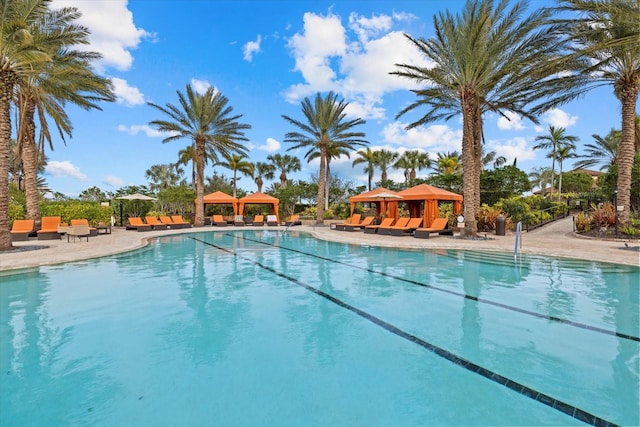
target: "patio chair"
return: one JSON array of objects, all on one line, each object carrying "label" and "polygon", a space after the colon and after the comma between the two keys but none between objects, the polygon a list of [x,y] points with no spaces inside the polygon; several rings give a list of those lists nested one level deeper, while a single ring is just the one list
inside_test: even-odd
[{"label": "patio chair", "polygon": [[453,230],[447,229],[448,223],[447,218],[436,218],[433,222],[430,227],[426,228],[417,228],[414,233],[414,238],[423,238],[428,239],[432,233],[437,233],[440,235],[453,235]]},{"label": "patio chair", "polygon": [[398,218],[398,220],[394,223],[391,225],[378,227],[377,234],[384,235],[390,235],[391,233],[391,228],[394,227],[405,227],[408,223],[410,219],[411,218],[405,217],[401,217],[403,218]]},{"label": "patio chair", "polygon": [[146,231],[150,231],[152,230],[152,226],[148,224],[144,223],[140,217],[129,217],[128,220],[129,225],[126,226],[126,230],[135,230],[139,232]]},{"label": "patio chair", "polygon": [[299,214],[293,214],[288,221],[284,221],[286,226],[301,225],[301,220],[300,222]]},{"label": "patio chair", "polygon": [[263,215],[256,215],[253,220],[252,225],[257,226],[264,226],[265,223]]},{"label": "patio chair", "polygon": [[356,225],[360,223],[361,219],[361,214],[354,214],[349,218],[341,223],[336,223],[333,228],[340,231],[345,231],[345,227],[349,225]]},{"label": "patio chair", "polygon": [[145,216],[145,222],[149,225],[151,225],[153,230],[165,230],[169,228],[169,226],[159,221],[157,217],[153,216]]},{"label": "patio chair", "polygon": [[234,225],[237,226],[245,226],[245,224],[244,217],[241,215],[235,215],[234,218]]},{"label": "patio chair", "polygon": [[221,227],[226,226],[227,226],[227,222],[223,217],[222,215],[213,215],[212,218],[212,225]]},{"label": "patio chair", "polygon": [[11,241],[28,241],[30,233],[34,232],[35,226],[35,221],[31,219],[25,219],[21,220],[14,220],[12,227],[10,231],[11,237]]},{"label": "patio chair", "polygon": [[390,234],[396,236],[411,235],[416,229],[421,227],[423,223],[423,218],[411,218],[405,226],[399,226],[395,225],[390,228]]},{"label": "patio chair", "polygon": [[344,227],[344,231],[347,231],[352,232],[356,230],[362,230],[367,226],[372,225],[375,218],[375,216],[367,216],[358,224],[345,224]]},{"label": "patio chair", "polygon": [[394,218],[384,218],[380,224],[378,225],[373,225],[365,226],[364,231],[364,233],[369,234],[373,234],[377,233],[380,227],[389,227],[393,225],[395,220]]},{"label": "patio chair", "polygon": [[174,225],[178,225],[183,228],[191,228],[192,224],[191,223],[184,220],[181,215],[172,215],[171,218],[174,224]]},{"label": "patio chair", "polygon": [[267,215],[266,222],[267,225],[270,226],[277,226],[278,224],[278,220],[276,215]]},{"label": "patio chair", "polygon": [[85,226],[89,227],[89,230],[91,237],[97,236],[98,232],[97,228],[93,227],[91,227],[87,219],[72,219],[70,222],[71,227],[78,226]]},{"label": "patio chair", "polygon": [[58,232],[58,227],[61,222],[61,216],[47,216],[41,218],[41,226],[37,233],[38,240],[50,240],[61,239],[61,235]]},{"label": "patio chair", "polygon": [[[82,224],[80,225],[73,225],[69,227],[66,232],[68,243],[72,236],[75,243],[76,238],[82,239],[84,236],[88,241],[91,234],[91,228],[89,225]],[[96,234],[97,236],[97,229]]]}]

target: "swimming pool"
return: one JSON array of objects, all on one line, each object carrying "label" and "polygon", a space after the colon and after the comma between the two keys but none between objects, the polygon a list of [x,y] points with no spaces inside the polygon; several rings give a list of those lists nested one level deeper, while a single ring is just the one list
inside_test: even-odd
[{"label": "swimming pool", "polygon": [[325,242],[295,231],[284,234],[267,229],[259,231],[221,231],[161,237],[142,250],[110,257],[0,276],[0,425],[390,425],[568,425],[603,424],[638,425],[639,351],[638,267],[589,262],[462,251],[399,250]]}]

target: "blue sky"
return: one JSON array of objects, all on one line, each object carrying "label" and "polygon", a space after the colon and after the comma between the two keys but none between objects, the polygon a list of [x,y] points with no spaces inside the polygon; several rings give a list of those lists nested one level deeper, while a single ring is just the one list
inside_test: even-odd
[{"label": "blue sky", "polygon": [[[406,41],[403,34],[428,38],[433,35],[433,15],[446,8],[455,13],[461,10],[464,1],[269,1],[265,0],[237,1],[54,0],[53,7],[76,6],[84,13],[80,22],[92,32],[90,49],[102,53],[103,58],[95,70],[114,81],[118,102],[102,104],[103,111],[83,111],[71,106],[67,108],[74,126],[73,135],[65,144],[54,135],[54,151],[46,152],[49,162],[44,176],[52,190],[74,197],[93,185],[110,192],[127,185],[146,185],[145,171],[153,165],[175,163],[178,151],[191,143],[185,140],[162,144],[163,136],[149,126],[149,121],[166,118],[146,103],[177,104],[176,91],[184,92],[188,82],[197,88],[215,87],[227,97],[232,107],[252,129],[247,131],[250,162],[264,161],[270,153],[298,155],[304,168],[289,178],[309,180],[318,170],[317,162],[306,163],[302,152],[286,151],[289,147],[283,140],[286,132],[294,130],[284,121],[282,114],[301,120],[300,100],[333,90],[349,103],[349,113],[367,120],[362,128],[373,150],[382,148],[400,152],[417,149],[429,153],[432,160],[437,152],[460,150],[461,120],[435,123],[408,132],[403,129],[417,114],[394,120],[396,113],[414,100],[411,83],[388,74],[396,63],[419,63],[423,60]],[[485,116],[486,148],[513,160],[527,173],[538,166],[551,166],[545,152],[532,150],[536,136],[547,133],[549,125],[566,127],[568,134],[580,137],[577,153],[583,153],[582,144],[593,142],[592,134],[606,135],[611,128],[620,128],[620,107],[609,86],[589,92],[585,97],[542,116],[540,127],[514,117],[510,122],[494,115]],[[362,165],[352,168],[353,156],[332,161],[332,172],[361,186],[367,182]],[[257,188],[248,176],[238,181],[239,187],[252,193]],[[392,171],[390,178],[403,182],[402,171]],[[550,5],[550,1],[531,1],[531,7]],[[231,171],[218,166],[215,170],[231,178]],[[204,175],[211,176],[215,168],[209,164]],[[418,176],[426,176],[430,171],[421,171]]]}]

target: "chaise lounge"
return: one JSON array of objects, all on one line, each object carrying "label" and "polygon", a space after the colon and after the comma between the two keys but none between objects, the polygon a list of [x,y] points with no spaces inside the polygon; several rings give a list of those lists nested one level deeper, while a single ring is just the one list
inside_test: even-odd
[{"label": "chaise lounge", "polygon": [[333,224],[333,229],[341,231],[345,231],[347,226],[356,225],[360,223],[361,219],[361,214],[352,214],[352,216],[348,218],[343,222],[341,223],[337,223]]},{"label": "chaise lounge", "polygon": [[128,219],[129,225],[126,226],[126,230],[135,230],[139,232],[147,231],[151,231],[152,228],[150,224],[145,224],[140,217],[129,217]]},{"label": "chaise lounge", "polygon": [[212,218],[212,225],[220,227],[226,226],[228,225],[226,219],[225,221],[222,215],[213,215]]},{"label": "chaise lounge", "polygon": [[417,228],[414,233],[414,238],[421,238],[428,239],[432,233],[437,233],[440,235],[453,235],[453,230],[447,229],[448,223],[447,218],[436,218],[432,223],[430,227],[426,228]]},{"label": "chaise lounge", "polygon": [[278,224],[278,220],[276,215],[267,215],[266,222],[267,225],[270,226],[277,226]]},{"label": "chaise lounge", "polygon": [[49,216],[47,217],[42,217],[40,230],[37,231],[38,240],[50,240],[61,239],[61,235],[58,231],[58,227],[61,223],[61,216]]},{"label": "chaise lounge", "polygon": [[416,229],[421,227],[423,223],[423,218],[411,218],[405,226],[392,226],[390,229],[390,234],[396,236],[411,235]]},{"label": "chaise lounge", "polygon": [[145,222],[149,225],[151,225],[153,230],[165,230],[169,228],[169,225],[161,223],[156,216],[145,216]]},{"label": "chaise lounge", "polygon": [[370,225],[365,227],[364,229],[364,233],[369,234],[373,234],[377,233],[380,227],[388,227],[392,226],[394,222],[394,218],[384,218],[380,224],[378,225]]},{"label": "chaise lounge", "polygon": [[170,217],[173,222],[174,225],[178,225],[182,228],[191,228],[192,224],[191,223],[184,220],[181,215],[174,215]]},{"label": "chaise lounge", "polygon": [[252,225],[257,226],[264,226],[265,222],[264,221],[264,215],[256,215],[253,220]]},{"label": "chaise lounge", "polygon": [[390,235],[392,227],[397,227],[401,228],[406,226],[411,218],[404,217],[396,219],[396,222],[391,225],[388,225],[380,226],[377,231],[377,234],[382,235]]},{"label": "chaise lounge", "polygon": [[11,231],[11,241],[28,241],[30,234],[34,232],[35,226],[35,221],[31,219],[25,219],[21,220],[14,220]]},{"label": "chaise lounge", "polygon": [[299,214],[293,214],[288,221],[285,221],[285,225],[287,226],[300,225],[302,224],[299,217]]}]

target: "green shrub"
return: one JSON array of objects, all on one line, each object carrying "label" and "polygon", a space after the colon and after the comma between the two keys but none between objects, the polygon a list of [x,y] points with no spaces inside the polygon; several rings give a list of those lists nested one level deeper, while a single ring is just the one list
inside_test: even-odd
[{"label": "green shrub", "polygon": [[582,212],[579,212],[575,217],[575,223],[576,231],[581,232],[586,232],[590,231],[591,227],[591,218]]},{"label": "green shrub", "polygon": [[25,217],[25,209],[23,205],[18,203],[12,202],[10,202],[9,205],[8,213],[10,222],[10,226],[12,226],[14,221],[17,219],[24,219]]},{"label": "green shrub", "polygon": [[60,216],[63,223],[70,223],[71,219],[87,219],[90,225],[94,226],[100,223],[109,223],[113,214],[113,209],[109,206],[101,206],[98,202],[72,201],[54,202],[41,202],[39,207],[41,216]]}]

